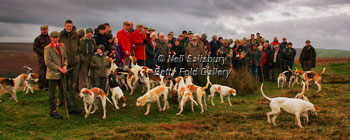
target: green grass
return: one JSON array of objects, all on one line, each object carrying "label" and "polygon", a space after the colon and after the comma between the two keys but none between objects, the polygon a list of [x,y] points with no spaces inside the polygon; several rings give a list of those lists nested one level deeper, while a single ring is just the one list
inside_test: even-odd
[{"label": "green grass", "polygon": [[[218,95],[215,96],[215,107],[208,102],[208,111],[201,115],[199,106],[195,108],[195,113],[191,112],[189,102],[186,106],[182,116],[176,116],[177,111],[177,103],[174,99],[169,99],[171,109],[164,112],[159,112],[155,103],[151,104],[151,110],[148,116],[142,115],[146,112],[146,107],[136,107],[135,104],[137,98],[143,94],[138,88],[134,95],[130,96],[128,90],[124,93],[127,98],[127,107],[117,111],[111,104],[107,104],[107,119],[103,120],[101,106],[95,114],[91,114],[87,119],[84,119],[84,114],[78,115],[71,115],[70,119],[57,120],[50,117],[48,113],[48,93],[39,91],[27,95],[22,92],[17,93],[19,99],[18,103],[8,100],[9,94],[0,95],[0,107],[0,139],[346,139],[350,134],[349,130],[350,126],[350,84],[338,84],[324,83],[322,92],[318,94],[314,93],[317,90],[315,85],[311,84],[311,90],[306,94],[310,100],[321,108],[318,118],[311,118],[311,125],[308,125],[301,129],[294,124],[294,116],[290,115],[285,112],[281,113],[276,122],[277,127],[267,123],[266,112],[270,111],[269,102],[261,96],[260,91],[255,91],[249,94],[239,95],[230,98],[234,107],[229,106],[225,97],[225,104],[220,104]],[[264,92],[270,97],[280,96],[289,97],[294,97],[296,93],[300,91],[300,85],[296,85],[294,89],[277,89],[276,83],[266,82],[264,85]],[[326,72],[327,76],[349,74],[349,64],[333,64],[325,66],[327,70]],[[82,100],[77,98],[79,107],[83,108]],[[64,108],[59,108],[59,114],[64,115]],[[319,66],[314,70],[320,72],[324,66]]]},{"label": "green grass", "polygon": [[317,57],[349,57],[350,55],[350,51],[348,50],[343,50],[327,49],[316,49],[317,54],[318,53]]}]

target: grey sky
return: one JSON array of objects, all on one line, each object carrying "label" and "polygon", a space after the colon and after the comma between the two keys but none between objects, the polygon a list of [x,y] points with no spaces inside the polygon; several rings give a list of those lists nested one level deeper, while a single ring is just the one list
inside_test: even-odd
[{"label": "grey sky", "polygon": [[265,39],[272,40],[273,36],[277,36],[280,41],[282,37],[287,37],[287,40],[293,42],[294,46],[298,48],[303,47],[305,40],[309,39],[314,47],[318,48],[341,49],[350,50],[349,44],[350,34],[350,1],[346,0],[276,0],[103,0],[105,1],[97,0],[33,0],[29,1],[25,0],[0,0],[2,4],[0,6],[0,42],[32,42],[36,36],[40,33],[39,27],[43,24],[48,24],[50,31],[63,29],[63,24],[66,19],[72,19],[74,24],[79,28],[95,27],[99,24],[107,22],[110,23],[114,35],[121,27],[123,21],[133,21],[134,25],[141,23],[149,27],[155,28],[159,32],[166,32],[173,31],[177,34],[184,30],[202,33],[206,33],[210,36],[214,34],[225,38],[240,39],[244,37],[249,37],[251,33],[259,32]]}]

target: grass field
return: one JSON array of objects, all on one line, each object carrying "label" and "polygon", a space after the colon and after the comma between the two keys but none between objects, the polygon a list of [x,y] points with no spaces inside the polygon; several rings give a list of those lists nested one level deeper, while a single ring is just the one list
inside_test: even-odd
[{"label": "grass field", "polygon": [[[146,107],[135,107],[136,98],[143,94],[138,88],[133,96],[128,95],[129,91],[124,93],[128,99],[126,108],[117,110],[110,104],[107,105],[107,120],[102,120],[102,108],[100,107],[98,111],[85,119],[83,113],[77,116],[71,115],[70,119],[57,120],[49,117],[48,106],[48,92],[35,91],[35,93],[26,95],[22,92],[18,92],[19,102],[9,101],[10,94],[5,94],[0,97],[1,102],[0,107],[0,139],[349,139],[350,133],[350,83],[350,63],[345,64],[331,64],[324,66],[318,66],[315,71],[320,72],[323,67],[327,67],[327,71],[323,77],[323,90],[320,94],[313,93],[317,90],[315,85],[311,83],[311,88],[307,95],[311,102],[319,106],[321,110],[318,114],[318,118],[311,118],[311,123],[302,129],[294,125],[294,116],[283,111],[276,121],[277,127],[267,123],[266,112],[270,111],[269,102],[263,98],[258,90],[252,93],[243,96],[239,94],[235,97],[230,96],[234,107],[229,107],[226,97],[224,104],[220,104],[218,95],[215,96],[215,108],[208,101],[208,111],[200,115],[200,108],[195,106],[195,114],[190,111],[190,104],[187,104],[182,116],[176,116],[177,111],[177,102],[169,98],[170,106],[170,110],[161,113],[157,109],[156,104],[152,104],[150,113],[147,117],[142,114],[146,111]],[[299,92],[302,86],[298,85],[292,89],[277,89],[276,83],[266,82],[264,85],[264,91],[267,96],[272,97],[280,96],[289,97],[293,97]],[[59,113],[64,116],[64,108],[60,108]],[[82,109],[83,105],[79,98],[79,104]]]}]

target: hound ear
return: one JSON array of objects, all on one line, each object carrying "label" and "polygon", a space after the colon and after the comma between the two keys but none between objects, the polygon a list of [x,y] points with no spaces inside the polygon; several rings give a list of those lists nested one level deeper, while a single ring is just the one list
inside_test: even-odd
[{"label": "hound ear", "polygon": [[314,107],[318,113],[320,110],[318,106],[314,105]]},{"label": "hound ear", "polygon": [[119,99],[123,102],[121,103],[125,103],[126,102],[126,98],[127,97],[123,96]]},{"label": "hound ear", "polygon": [[33,78],[38,78],[38,74],[36,73],[32,73],[31,76]]},{"label": "hound ear", "polygon": [[145,96],[141,98],[141,106],[144,106],[146,103],[146,96]]},{"label": "hound ear", "polygon": [[27,76],[27,74],[21,74],[21,78],[20,76],[21,80],[25,80]]},{"label": "hound ear", "polygon": [[234,89],[230,89],[229,91],[230,93],[234,93],[236,91]]}]

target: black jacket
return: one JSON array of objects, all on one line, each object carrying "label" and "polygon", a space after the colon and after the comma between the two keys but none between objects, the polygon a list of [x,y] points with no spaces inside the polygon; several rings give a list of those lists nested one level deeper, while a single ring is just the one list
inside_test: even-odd
[{"label": "black jacket", "polygon": [[304,63],[303,62],[311,60],[312,64],[312,67],[315,67],[316,63],[316,52],[314,48],[310,45],[309,47],[307,46],[304,47],[300,55],[300,59],[299,57],[300,63]]},{"label": "black jacket", "polygon": [[296,54],[296,50],[294,48],[288,49],[290,48],[286,48],[284,52],[284,59],[288,61],[294,61],[295,56]]}]

